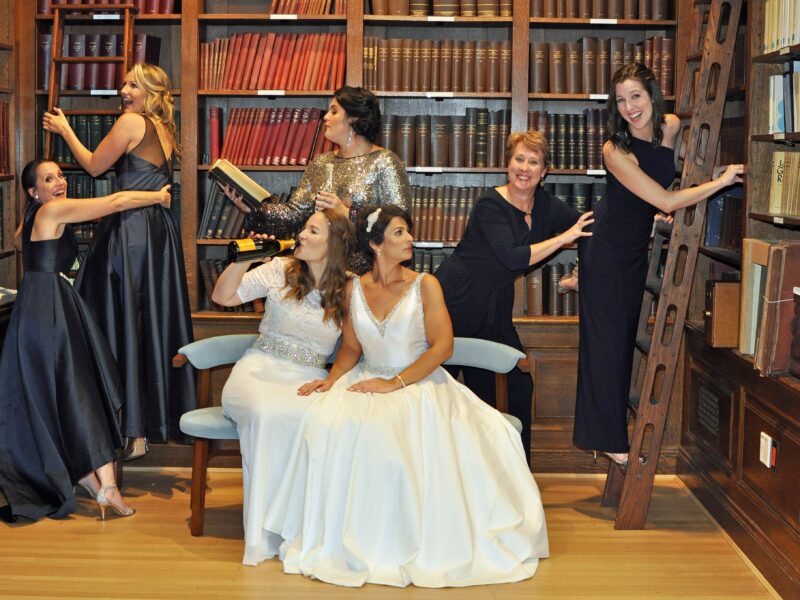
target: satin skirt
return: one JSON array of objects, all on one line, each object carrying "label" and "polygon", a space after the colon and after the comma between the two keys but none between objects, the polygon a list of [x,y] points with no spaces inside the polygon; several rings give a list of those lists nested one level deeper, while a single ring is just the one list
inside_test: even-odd
[{"label": "satin skirt", "polygon": [[519,435],[503,417],[440,368],[420,382],[387,394],[362,394],[346,391],[353,382],[379,375],[357,366],[309,408],[293,445],[284,480],[265,518],[265,528],[284,539],[279,551],[286,573],[299,573],[338,585],[358,587],[368,582],[401,587],[411,584],[427,587],[464,586],[518,581],[534,576],[539,560],[549,555],[545,519],[538,488],[528,468]]}]

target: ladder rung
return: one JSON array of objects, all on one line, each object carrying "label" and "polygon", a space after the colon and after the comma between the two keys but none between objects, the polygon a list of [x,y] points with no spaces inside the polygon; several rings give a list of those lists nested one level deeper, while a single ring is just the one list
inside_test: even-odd
[{"label": "ladder rung", "polygon": [[666,221],[662,219],[656,220],[655,229],[656,234],[660,235],[668,239],[671,237],[672,229],[672,223]]},{"label": "ladder rung", "polygon": [[698,54],[688,55],[685,60],[687,63],[690,62],[700,62],[702,59],[702,53]]},{"label": "ladder rung", "polygon": [[84,12],[107,11],[121,12],[127,9],[136,12],[138,11],[136,5],[132,4],[78,4],[62,5],[52,5],[52,10],[54,11],[59,10],[67,12]]},{"label": "ladder rung", "polygon": [[677,115],[680,120],[687,120],[692,118],[693,117],[693,113],[689,112],[687,113],[683,113],[679,112],[675,114]]},{"label": "ladder rung", "polygon": [[638,338],[635,343],[635,346],[643,355],[649,355],[651,342],[649,338]]},{"label": "ladder rung", "polygon": [[54,57],[53,61],[57,63],[73,64],[74,63],[123,63],[123,57],[119,56],[107,56],[105,57]]},{"label": "ladder rung", "polygon": [[102,116],[111,115],[118,115],[123,112],[120,110],[93,110],[89,109],[79,110],[62,110],[63,114],[68,115],[98,115]]},{"label": "ladder rung", "polygon": [[645,286],[646,290],[650,292],[653,296],[660,296],[663,280],[658,277],[653,277],[647,279]]}]

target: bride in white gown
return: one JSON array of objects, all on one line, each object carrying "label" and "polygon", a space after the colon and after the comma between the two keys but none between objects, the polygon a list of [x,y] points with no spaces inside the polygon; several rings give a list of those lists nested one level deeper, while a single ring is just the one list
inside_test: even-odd
[{"label": "bride in white gown", "polygon": [[301,393],[327,392],[308,408],[295,440],[283,479],[266,516],[263,527],[284,539],[279,551],[286,572],[302,574],[340,585],[360,586],[366,583],[436,587],[512,582],[533,576],[540,558],[548,557],[546,526],[539,492],[526,462],[519,435],[500,414],[451,377],[440,365],[452,353],[452,329],[438,282],[431,276],[419,275],[400,265],[411,257],[410,219],[402,209],[389,205],[362,216],[357,227],[360,246],[374,255],[373,270],[347,284],[350,312],[344,323],[342,345],[328,379],[312,381],[301,388]]},{"label": "bride in white gown", "polygon": [[231,263],[221,275],[213,293],[214,301],[225,306],[234,306],[259,297],[265,298],[265,314],[259,326],[259,338],[235,365],[222,391],[222,403],[225,414],[235,422],[239,433],[243,472],[245,549],[243,563],[251,566],[276,555],[281,539],[263,530],[264,516],[282,477],[297,429],[311,398],[297,394],[297,389],[311,378],[325,376],[327,359],[338,340],[347,305],[344,300],[347,258],[354,235],[350,220],[329,209],[310,216],[299,235],[294,257],[280,257],[248,271],[253,261]]}]

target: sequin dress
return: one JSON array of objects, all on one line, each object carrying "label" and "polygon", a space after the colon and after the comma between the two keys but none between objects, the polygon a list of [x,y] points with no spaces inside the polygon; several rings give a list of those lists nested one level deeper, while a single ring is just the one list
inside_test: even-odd
[{"label": "sequin dress", "polygon": [[[394,152],[386,149],[377,149],[364,155],[350,158],[341,158],[331,151],[320,155],[309,164],[298,186],[285,204],[262,204],[262,214],[254,215],[249,224],[257,232],[272,233],[276,231],[285,232],[296,232],[314,212],[316,194],[326,188],[328,178],[327,165],[333,165],[333,190],[345,205],[349,205],[349,213],[352,221],[361,209],[386,204],[395,204],[407,210],[411,208],[411,189],[404,164]],[[369,259],[357,250],[349,257],[350,269],[357,273],[365,273],[371,266]]]},{"label": "sequin dress", "polygon": [[290,259],[278,258],[246,273],[237,291],[239,298],[244,302],[257,298],[265,298],[265,314],[259,327],[259,338],[235,365],[222,393],[222,403],[225,414],[236,423],[239,434],[243,473],[245,546],[243,564],[253,565],[275,554],[281,539],[263,528],[264,516],[285,473],[286,465],[296,432],[307,407],[318,395],[300,396],[296,393],[299,386],[309,381],[328,377],[324,367],[340,335],[340,329],[332,321],[324,321],[319,290],[314,290],[299,303],[292,298],[285,298],[286,289],[285,269]]},{"label": "sequin dress", "polygon": [[122,401],[122,391],[115,363],[104,337],[87,306],[62,274],[70,269],[77,252],[77,243],[69,226],[60,238],[38,241],[30,240],[35,217],[42,204],[32,204],[27,211],[22,235],[24,275],[12,313],[0,360],[0,488],[8,503],[6,518],[35,520],[45,516],[64,517],[76,511],[76,503],[73,486],[82,477],[113,460],[122,442],[117,417]]}]

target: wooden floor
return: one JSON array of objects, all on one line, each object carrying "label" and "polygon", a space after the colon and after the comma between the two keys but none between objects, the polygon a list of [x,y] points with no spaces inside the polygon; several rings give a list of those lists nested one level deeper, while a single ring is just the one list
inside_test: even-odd
[{"label": "wooden floor", "polygon": [[255,567],[242,566],[241,486],[240,471],[224,469],[212,470],[205,537],[191,538],[188,529],[189,471],[181,470],[126,469],[126,496],[138,512],[132,518],[99,521],[97,509],[87,498],[81,499],[78,513],[63,521],[48,520],[26,525],[0,524],[0,598],[45,597],[70,598],[251,598],[299,599],[376,598],[530,599],[535,598],[778,598],[676,477],[658,477],[646,531],[614,531],[612,510],[599,507],[603,478],[595,476],[541,475],[536,478],[543,495],[552,557],[541,562],[535,578],[516,584],[437,590],[414,588],[398,589],[372,585],[352,590],[282,573],[280,561],[272,560]]}]

